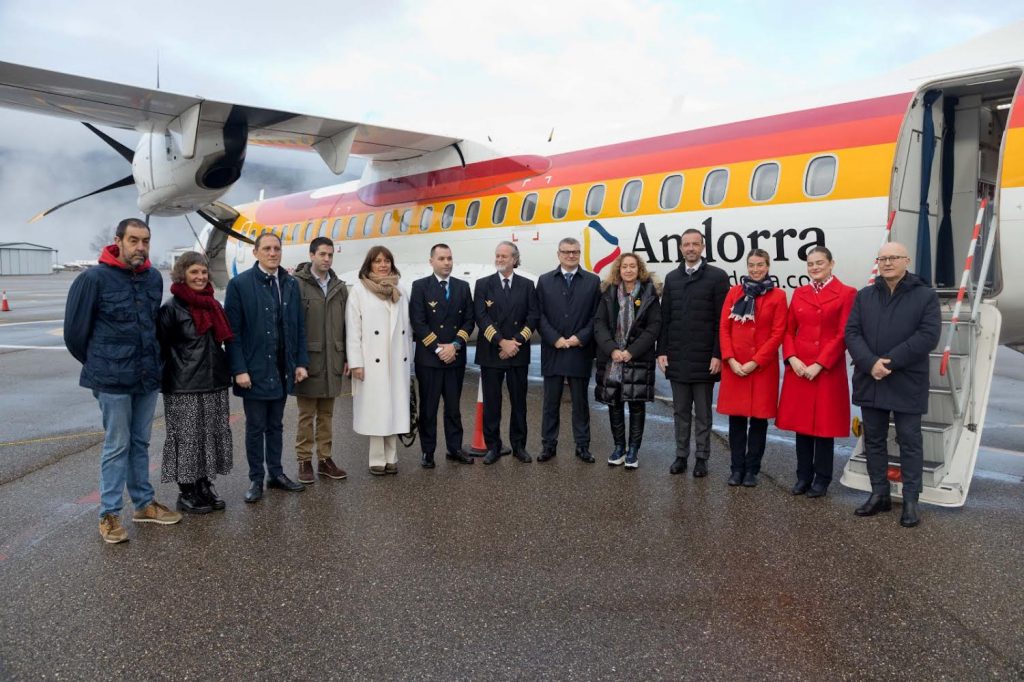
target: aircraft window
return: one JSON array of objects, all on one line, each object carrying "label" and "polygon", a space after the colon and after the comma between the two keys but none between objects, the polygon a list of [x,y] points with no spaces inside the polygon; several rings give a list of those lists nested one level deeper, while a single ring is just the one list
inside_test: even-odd
[{"label": "aircraft window", "polygon": [[562,219],[567,215],[568,211],[571,194],[571,190],[567,188],[563,188],[556,193],[552,206],[552,217],[555,219]]},{"label": "aircraft window", "polygon": [[303,242],[307,243],[311,241],[313,237],[313,233],[314,221],[307,222],[306,228],[304,234]]},{"label": "aircraft window", "polygon": [[623,188],[620,200],[620,208],[623,213],[631,213],[636,211],[639,205],[642,193],[642,180],[630,180]]},{"label": "aircraft window", "polygon": [[508,201],[507,197],[503,196],[496,200],[492,213],[492,221],[494,225],[500,225],[504,221],[506,213]]},{"label": "aircraft window", "polygon": [[332,227],[331,234],[331,239],[336,242],[339,239],[342,220],[341,218],[337,218],[334,222]]},{"label": "aircraft window", "polygon": [[400,222],[399,230],[403,233],[408,232],[409,228],[411,224],[411,218],[413,210],[410,208],[405,210],[402,214]]},{"label": "aircraft window", "polygon": [[750,194],[750,198],[755,201],[767,201],[773,198],[777,190],[780,168],[778,163],[771,162],[759,165],[754,171],[751,182]]},{"label": "aircraft window", "polygon": [[722,203],[725,197],[728,185],[728,171],[725,169],[717,169],[709,172],[705,179],[704,188],[702,197],[703,203],[707,206],[713,206]]},{"label": "aircraft window", "polygon": [[468,206],[466,218],[466,228],[473,228],[477,223],[479,218],[480,206],[480,200],[474,200]]},{"label": "aircraft window", "polygon": [[538,199],[538,193],[529,193],[524,197],[521,212],[521,222],[526,223],[531,222],[535,217]]},{"label": "aircraft window", "polygon": [[[300,240],[300,231],[302,226],[299,222],[293,226],[291,233],[291,242],[296,243]],[[310,227],[313,223],[309,223]]]},{"label": "aircraft window", "polygon": [[587,216],[596,216],[602,211],[605,194],[605,185],[594,185],[589,189],[585,203],[585,212]]},{"label": "aircraft window", "polygon": [[420,216],[419,227],[420,231],[427,231],[430,227],[432,220],[434,210],[433,206],[425,206]]},{"label": "aircraft window", "polygon": [[374,213],[369,213],[366,217],[363,228],[363,236],[370,236],[373,230],[375,223],[375,217],[376,217]]},{"label": "aircraft window", "polygon": [[347,228],[346,235],[347,238],[351,238],[355,235],[358,216],[352,216],[349,221]]},{"label": "aircraft window", "polygon": [[393,211],[386,211],[383,216],[380,233],[383,235],[387,234],[389,232],[393,218]]},{"label": "aircraft window", "polygon": [[831,192],[835,184],[837,162],[835,156],[821,156],[811,160],[808,165],[804,185],[805,193],[811,197],[825,196]]},{"label": "aircraft window", "polygon": [[327,227],[328,221],[327,219],[323,219],[320,224],[317,234],[318,237],[322,236],[326,236]]},{"label": "aircraft window", "polygon": [[455,204],[449,204],[444,207],[441,219],[441,228],[445,230],[450,229],[453,223],[455,208]]},{"label": "aircraft window", "polygon": [[683,176],[678,174],[668,176],[663,180],[659,196],[659,207],[663,210],[671,210],[677,208],[680,202],[683,185]]}]

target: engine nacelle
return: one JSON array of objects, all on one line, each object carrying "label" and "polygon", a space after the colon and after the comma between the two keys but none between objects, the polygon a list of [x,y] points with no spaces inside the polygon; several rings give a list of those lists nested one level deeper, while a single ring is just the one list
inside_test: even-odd
[{"label": "engine nacelle", "polygon": [[203,131],[196,136],[195,154],[187,159],[182,152],[179,138],[169,131],[143,134],[136,148],[131,170],[138,190],[138,207],[146,215],[174,216],[189,213],[210,204],[223,195],[240,176],[245,157],[247,138],[247,128],[243,121],[239,124],[228,123],[223,130]]}]

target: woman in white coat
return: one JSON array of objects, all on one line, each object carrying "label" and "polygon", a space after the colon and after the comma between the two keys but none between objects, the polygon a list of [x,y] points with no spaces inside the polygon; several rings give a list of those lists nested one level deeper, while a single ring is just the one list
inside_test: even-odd
[{"label": "woman in white coat", "polygon": [[349,297],[346,310],[346,350],[352,378],[353,406],[353,428],[356,433],[369,436],[369,467],[372,475],[397,474],[397,436],[410,431],[410,371],[412,359],[411,332],[408,313],[408,295],[399,288],[400,273],[395,266],[392,253],[384,246],[374,246],[367,253]]}]

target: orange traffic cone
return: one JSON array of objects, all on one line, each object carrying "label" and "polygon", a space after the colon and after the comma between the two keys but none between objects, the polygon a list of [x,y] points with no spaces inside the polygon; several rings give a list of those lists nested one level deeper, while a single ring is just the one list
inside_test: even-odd
[{"label": "orange traffic cone", "polygon": [[481,380],[478,384],[478,393],[476,405],[475,424],[472,445],[469,451],[473,456],[482,456],[487,454],[487,447],[483,435],[483,407],[482,384],[482,376]]},{"label": "orange traffic cone", "polygon": [[9,304],[7,295],[5,289],[2,294],[2,305],[0,305],[0,312],[9,312],[11,309]]}]

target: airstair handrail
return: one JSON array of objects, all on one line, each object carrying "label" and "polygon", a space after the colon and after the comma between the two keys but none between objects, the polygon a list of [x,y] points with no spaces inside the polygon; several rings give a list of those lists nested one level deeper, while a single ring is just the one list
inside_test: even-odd
[{"label": "airstair handrail", "polygon": [[[889,215],[883,239],[879,248],[889,242],[893,223],[896,214],[896,210],[892,210]],[[872,270],[868,282],[868,286],[873,285],[878,274],[878,265],[877,260],[873,260]]]},{"label": "airstair handrail", "polygon": [[945,376],[947,372],[952,343],[957,332],[960,313],[970,278],[974,255],[976,248],[984,214],[988,204],[988,197],[985,197],[981,202],[968,251],[957,297],[950,321],[950,326],[942,356],[939,372],[941,376]]},{"label": "airstair handrail", "polygon": [[981,271],[979,275],[978,285],[975,291],[971,312],[971,319],[976,320],[980,305],[984,297],[983,294],[988,275],[993,257],[996,233],[998,228],[998,212],[993,208],[990,227],[986,235],[986,242]]}]

